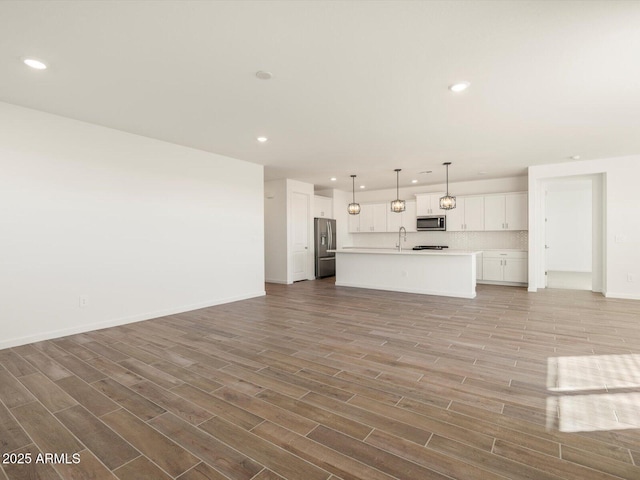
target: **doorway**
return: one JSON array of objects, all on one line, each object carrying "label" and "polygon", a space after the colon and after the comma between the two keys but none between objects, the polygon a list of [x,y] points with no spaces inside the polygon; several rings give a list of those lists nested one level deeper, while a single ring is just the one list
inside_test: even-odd
[{"label": "doorway", "polygon": [[548,180],[544,186],[545,236],[545,288],[553,288],[583,290],[597,290],[601,283],[599,279],[602,261],[601,244],[600,240],[602,233],[601,209],[598,204],[601,200],[599,175],[566,177]]}]

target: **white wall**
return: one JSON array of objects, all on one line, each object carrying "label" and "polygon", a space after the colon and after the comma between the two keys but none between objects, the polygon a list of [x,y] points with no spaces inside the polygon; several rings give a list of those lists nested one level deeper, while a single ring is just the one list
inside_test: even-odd
[{"label": "white wall", "polygon": [[287,255],[288,249],[287,183],[286,179],[264,182],[265,210],[265,281],[273,283],[288,283],[288,260]]},{"label": "white wall", "polygon": [[[449,188],[450,194],[454,196],[511,192],[526,192],[528,187],[526,175],[519,177],[512,177],[493,179],[480,179],[475,181],[457,182],[449,182]],[[356,202],[361,203],[390,202],[396,198],[396,188],[391,189],[375,190],[370,191],[362,190],[356,191]],[[445,192],[446,188],[445,184],[437,185],[400,187],[400,198],[406,200],[414,200],[416,194],[438,192]],[[350,191],[347,204],[350,203]]]},{"label": "white wall", "polygon": [[314,250],[314,234],[313,211],[314,194],[313,185],[289,179],[283,179],[264,182],[265,208],[264,212],[265,220],[265,276],[267,282],[287,284],[293,283],[292,217],[292,193],[301,193],[309,196],[308,237],[309,244],[306,262],[307,266],[307,279],[315,279]]},{"label": "white wall", "polygon": [[[0,103],[0,327],[0,348],[175,313],[264,294],[263,239],[263,167],[233,159],[11,105]],[[80,308],[80,297],[87,298],[87,305]]]},{"label": "white wall", "polygon": [[[547,179],[578,175],[602,175],[605,184],[602,189],[603,205],[603,226],[604,238],[601,246],[594,243],[593,248],[601,248],[604,252],[603,268],[604,272],[603,292],[608,297],[640,299],[640,216],[638,212],[640,205],[640,190],[637,185],[640,174],[640,155],[529,167],[529,291],[544,287],[544,185]],[[597,267],[593,264],[594,274]],[[594,211],[599,206],[594,205]]]}]

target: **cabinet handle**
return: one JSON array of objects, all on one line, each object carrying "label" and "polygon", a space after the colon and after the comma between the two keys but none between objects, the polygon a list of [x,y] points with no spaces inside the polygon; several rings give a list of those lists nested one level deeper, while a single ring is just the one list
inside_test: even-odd
[{"label": "cabinet handle", "polygon": [[506,223],[506,229],[510,228],[508,227],[508,223]]}]

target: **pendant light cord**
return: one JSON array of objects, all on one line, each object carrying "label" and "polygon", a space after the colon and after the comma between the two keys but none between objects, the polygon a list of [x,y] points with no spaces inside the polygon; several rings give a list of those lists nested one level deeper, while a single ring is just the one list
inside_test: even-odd
[{"label": "pendant light cord", "polygon": [[449,165],[446,165],[446,176],[447,192],[447,196],[449,196],[448,185],[448,171]]},{"label": "pendant light cord", "polygon": [[356,176],[352,175],[352,203],[355,203],[355,177]]}]

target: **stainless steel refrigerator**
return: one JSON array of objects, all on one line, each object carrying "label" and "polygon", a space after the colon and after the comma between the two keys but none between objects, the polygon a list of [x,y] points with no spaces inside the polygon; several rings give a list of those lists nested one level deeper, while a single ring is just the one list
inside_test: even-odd
[{"label": "stainless steel refrigerator", "polygon": [[335,253],[330,253],[326,251],[331,250],[336,248],[336,220],[332,219],[319,218],[315,218],[314,222],[315,242],[315,278],[321,278],[335,275]]}]

